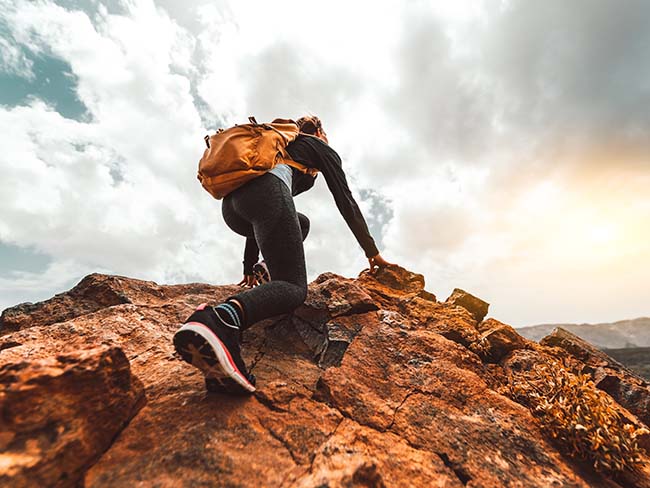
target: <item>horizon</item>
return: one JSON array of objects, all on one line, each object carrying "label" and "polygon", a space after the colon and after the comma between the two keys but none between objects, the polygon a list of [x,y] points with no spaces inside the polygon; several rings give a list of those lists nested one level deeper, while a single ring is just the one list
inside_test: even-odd
[{"label": "horizon", "polygon": [[[205,134],[256,117],[260,122],[312,113],[321,117],[331,145],[341,156],[348,181],[384,259],[426,276],[426,289],[442,300],[458,287],[490,303],[490,316],[518,328],[546,324],[595,324],[650,317],[650,231],[650,160],[650,31],[646,27],[650,2],[632,0],[623,6],[613,0],[531,3],[520,1],[464,1],[446,5],[396,5],[392,2],[332,2],[325,5],[264,4],[232,1],[116,0],[0,1],[0,130],[3,209],[0,215],[0,311],[19,303],[41,301],[70,288],[92,271],[171,284],[197,281],[221,284],[239,282],[245,241],[222,222],[221,205],[202,189],[195,176]],[[312,190],[295,199],[297,209],[311,219],[311,231],[305,243],[308,282],[327,271],[354,278],[369,263],[340,215],[321,176]]]},{"label": "horizon", "polygon": [[520,329],[523,328],[543,326],[560,326],[565,325],[588,326],[611,325],[623,322],[634,322],[640,320],[650,320],[650,316],[642,316],[638,317],[618,320],[611,322],[589,323],[585,322],[567,323],[569,322],[561,323],[560,322],[554,323],[543,323],[516,327]]}]

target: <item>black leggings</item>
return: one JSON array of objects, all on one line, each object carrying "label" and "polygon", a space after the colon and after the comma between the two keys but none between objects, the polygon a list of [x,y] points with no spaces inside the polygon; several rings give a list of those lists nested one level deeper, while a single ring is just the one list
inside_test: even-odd
[{"label": "black leggings", "polygon": [[261,320],[292,311],[305,301],[307,293],[306,268],[302,241],[309,231],[309,220],[303,215],[296,212],[292,196],[286,185],[275,175],[267,173],[250,181],[225,197],[222,204],[222,215],[227,225],[238,234],[249,237],[254,236],[266,263],[272,280],[264,284],[229,297],[238,300],[244,308],[243,330]]}]

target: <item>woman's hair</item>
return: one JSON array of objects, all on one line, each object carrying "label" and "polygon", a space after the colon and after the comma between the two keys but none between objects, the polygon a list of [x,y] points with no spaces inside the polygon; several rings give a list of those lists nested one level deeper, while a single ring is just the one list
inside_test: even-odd
[{"label": "woman's hair", "polygon": [[320,129],[322,130],[322,123],[318,117],[309,115],[310,116],[304,116],[297,120],[297,124],[300,131],[304,133],[313,135],[316,134],[317,130]]}]

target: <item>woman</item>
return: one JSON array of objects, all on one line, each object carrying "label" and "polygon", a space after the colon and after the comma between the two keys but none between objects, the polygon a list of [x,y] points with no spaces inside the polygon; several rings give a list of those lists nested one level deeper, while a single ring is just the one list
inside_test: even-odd
[{"label": "woman", "polygon": [[[271,281],[233,295],[223,303],[213,307],[201,304],[174,336],[174,345],[185,361],[201,369],[205,373],[208,389],[220,389],[235,393],[255,391],[255,377],[248,372],[240,353],[241,332],[262,319],[292,311],[303,303],[307,294],[307,284],[303,240],[308,231],[309,219],[295,211],[293,196],[305,191],[313,186],[315,177],[280,163],[272,170],[250,181],[227,195],[223,200],[222,213],[226,223],[234,232],[247,237],[242,285],[251,287],[255,282],[251,267],[257,259],[258,245],[264,257]],[[339,155],[330,147],[320,120],[312,115],[297,120],[301,134],[285,148],[293,160],[321,172],[340,212],[368,258],[371,270],[388,265],[379,252],[359,208],[350,192]]]}]

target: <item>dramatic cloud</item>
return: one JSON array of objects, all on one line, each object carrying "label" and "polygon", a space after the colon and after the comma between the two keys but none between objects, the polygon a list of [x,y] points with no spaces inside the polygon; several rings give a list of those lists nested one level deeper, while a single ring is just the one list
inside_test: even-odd
[{"label": "dramatic cloud", "polygon": [[16,44],[12,43],[13,39],[2,37],[0,37],[0,69],[6,73],[28,79],[33,79],[34,75],[32,69],[32,64],[31,60],[27,58],[20,48]]},{"label": "dramatic cloud", "polygon": [[[219,266],[215,260],[200,263],[203,246],[213,242],[213,249],[225,255],[233,254],[232,242],[224,242],[216,236],[225,234],[213,218],[216,211],[208,195],[197,195],[195,173],[200,147],[196,143],[203,133],[186,78],[175,73],[184,66],[176,61],[188,46],[172,20],[149,4],[134,5],[127,16],[113,16],[101,11],[95,25],[84,13],[68,11],[50,3],[24,3],[11,13],[10,23],[14,36],[32,51],[44,52],[67,60],[78,77],[78,95],[93,116],[89,123],[64,118],[50,107],[38,101],[1,111],[3,152],[1,192],[6,199],[0,223],[0,239],[13,244],[34,247],[59,259],[77,263],[80,269],[100,268],[114,272],[160,279],[200,277],[213,272],[223,280],[227,271],[234,272],[235,265]],[[139,39],[147,31],[146,41]]]},{"label": "dramatic cloud", "polygon": [[[538,4],[521,1],[454,2],[447,5],[422,3],[332,2],[321,4],[286,2],[197,1],[186,4],[172,0],[89,1],[0,1],[0,81],[9,88],[20,78],[39,88],[26,99],[0,107],[2,156],[0,244],[48,255],[46,269],[0,269],[0,309],[23,300],[40,299],[73,283],[90,271],[102,271],[169,282],[195,280],[224,283],[240,280],[243,240],[222,223],[219,204],[200,188],[195,176],[204,133],[256,116],[260,120],[314,113],[324,120],[331,144],[342,156],[348,179],[384,257],[425,275],[429,289],[444,298],[456,285],[493,302],[492,315],[516,325],[553,321],[602,321],[648,315],[647,277],[650,272],[650,233],[647,229],[650,139],[650,32],[644,24],[650,16],[650,4],[642,0],[551,1]],[[368,262],[341,218],[321,176],[313,190],[295,199],[297,208],[313,220],[306,248],[309,279],[328,269],[352,277]],[[46,95],[44,75],[35,67],[44,59],[63,63],[81,110],[63,110],[63,103]]]}]

